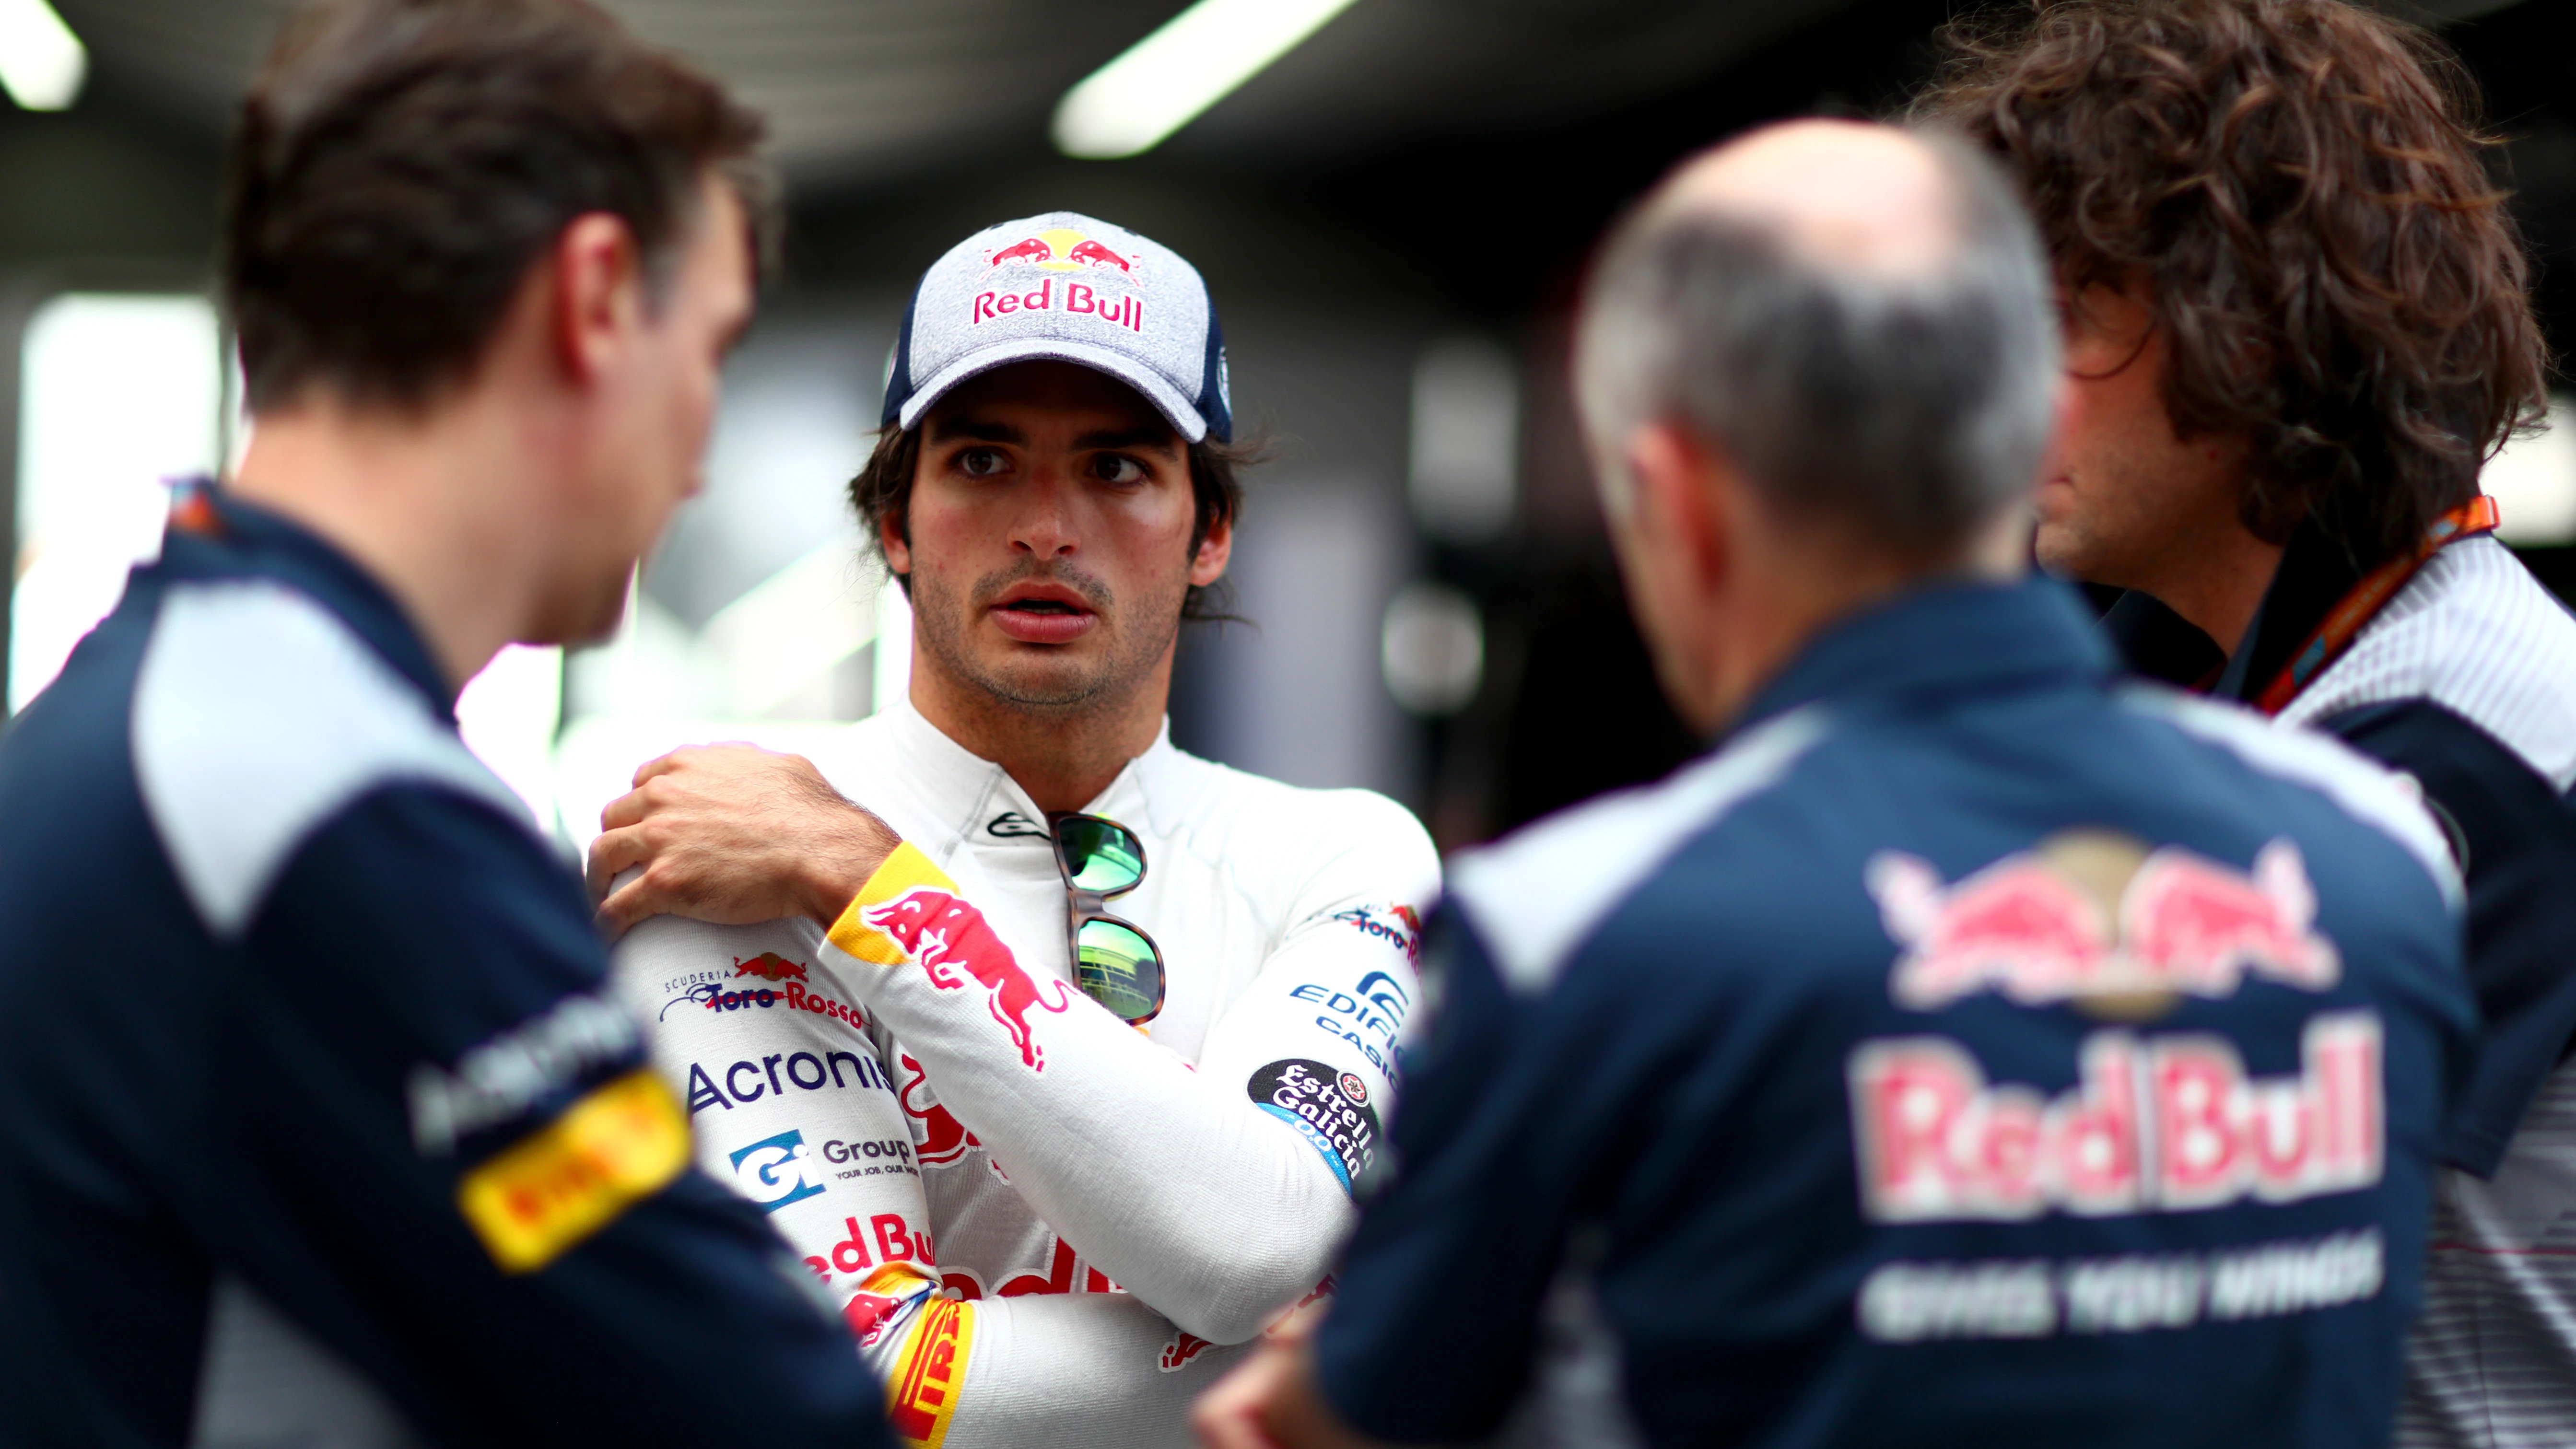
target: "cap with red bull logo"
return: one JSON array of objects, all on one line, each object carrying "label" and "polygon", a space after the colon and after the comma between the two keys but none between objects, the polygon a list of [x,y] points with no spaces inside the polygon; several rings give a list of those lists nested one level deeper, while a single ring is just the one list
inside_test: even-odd
[{"label": "cap with red bull logo", "polygon": [[937,399],[974,376],[1016,362],[1045,359],[1073,362],[1118,378],[1146,397],[1188,441],[1231,439],[1231,409],[1222,333],[1203,281],[1190,263],[1146,237],[1077,213],[1055,212],[991,226],[954,246],[925,272],[908,307],[889,370],[882,423],[910,430]]}]

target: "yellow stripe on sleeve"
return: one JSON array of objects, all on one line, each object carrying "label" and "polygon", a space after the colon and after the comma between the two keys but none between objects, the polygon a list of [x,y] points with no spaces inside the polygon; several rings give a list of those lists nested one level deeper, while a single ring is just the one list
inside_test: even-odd
[{"label": "yellow stripe on sleeve", "polygon": [[896,940],[866,921],[866,910],[896,899],[914,889],[926,887],[955,894],[958,887],[930,859],[907,841],[898,845],[848,905],[827,933],[831,944],[853,957],[889,967],[905,963],[909,956]]},{"label": "yellow stripe on sleeve", "polygon": [[887,1388],[889,1423],[905,1449],[940,1449],[955,1412],[966,1375],[973,1334],[974,1306],[941,1296],[926,1304]]}]

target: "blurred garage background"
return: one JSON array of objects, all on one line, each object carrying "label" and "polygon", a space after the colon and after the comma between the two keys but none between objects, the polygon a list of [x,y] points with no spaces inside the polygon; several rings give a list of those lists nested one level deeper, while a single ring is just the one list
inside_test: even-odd
[{"label": "blurred garage background", "polygon": [[[1275,454],[1254,476],[1233,579],[1241,624],[1195,627],[1185,639],[1172,727],[1185,748],[1302,784],[1375,786],[1412,804],[1451,849],[1591,793],[1663,773],[1694,747],[1660,702],[1620,600],[1564,395],[1565,313],[1589,244],[1620,205],[1685,150],[1770,116],[1882,109],[1925,73],[1948,0],[1208,0],[1185,11],[1175,0],[608,0],[640,31],[696,57],[769,113],[791,201],[785,267],[732,371],[705,492],[645,570],[623,634],[576,654],[514,649],[471,686],[461,707],[470,741],[572,847],[639,760],[684,741],[747,737],[790,749],[900,692],[909,620],[862,556],[840,490],[868,449],[884,363],[905,288],[948,243],[991,221],[1067,206],[1146,232],[1197,261],[1216,293],[1230,339],[1237,410]],[[0,329],[0,523],[14,567],[5,613],[7,708],[31,698],[157,542],[163,478],[217,466],[241,437],[220,325],[207,303],[220,159],[235,100],[288,3],[267,0],[0,0]],[[2545,320],[2556,339],[2576,328],[2576,51],[2561,39],[2567,0],[2447,0],[2405,12],[2444,28],[2480,76],[2508,144],[2496,154],[2540,257]],[[2576,427],[2521,442],[2490,471],[2513,538],[2563,596],[2576,578]]]}]

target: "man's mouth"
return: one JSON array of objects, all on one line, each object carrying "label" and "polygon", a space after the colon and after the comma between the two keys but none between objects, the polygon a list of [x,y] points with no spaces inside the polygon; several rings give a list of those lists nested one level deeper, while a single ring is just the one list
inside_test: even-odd
[{"label": "man's mouth", "polygon": [[1099,616],[1061,585],[1014,588],[990,610],[998,628],[1008,637],[1019,642],[1050,645],[1067,644],[1092,630]]}]

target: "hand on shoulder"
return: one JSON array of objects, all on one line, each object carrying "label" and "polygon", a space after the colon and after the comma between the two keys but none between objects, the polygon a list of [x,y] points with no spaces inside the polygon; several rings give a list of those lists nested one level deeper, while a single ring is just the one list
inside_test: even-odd
[{"label": "hand on shoulder", "polygon": [[[680,749],[639,767],[632,790],[602,812],[603,832],[591,847],[586,875],[603,924],[613,936],[652,915],[667,913],[720,924],[745,924],[801,916],[827,927],[899,843],[901,837],[880,818],[837,792],[808,760],[737,743]],[[642,872],[612,891],[617,876],[638,866]]]}]

